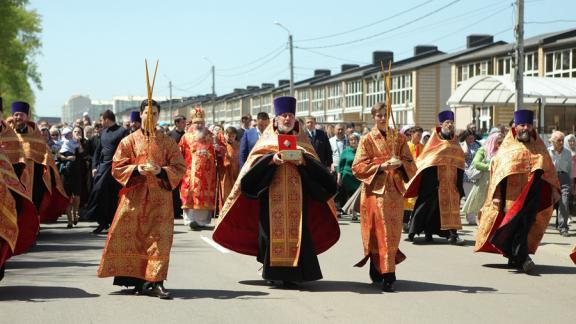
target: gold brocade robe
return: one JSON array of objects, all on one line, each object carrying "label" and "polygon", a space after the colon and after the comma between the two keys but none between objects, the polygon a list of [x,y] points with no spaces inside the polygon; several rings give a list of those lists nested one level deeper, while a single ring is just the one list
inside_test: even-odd
[{"label": "gold brocade robe", "polygon": [[456,184],[457,182],[458,169],[464,170],[465,166],[464,153],[456,138],[449,140],[445,140],[440,137],[440,127],[433,130],[432,135],[417,159],[416,164],[418,169],[415,176],[409,181],[404,197],[407,198],[417,197],[419,193],[421,178],[421,173],[428,168],[433,167],[437,167],[437,173],[439,185],[438,192],[438,198],[441,230],[458,229],[462,228],[460,216],[460,194]]},{"label": "gold brocade robe", "polygon": [[[202,138],[197,138],[196,134],[190,131],[184,134],[181,139],[179,145],[186,164],[186,172],[181,184],[180,194],[182,202],[182,209],[214,210],[215,205],[217,161],[218,157],[214,145],[214,135],[206,129],[205,134]],[[216,142],[223,148],[223,144],[217,137]]]},{"label": "gold brocade robe", "polygon": [[490,243],[490,239],[502,221],[504,216],[499,210],[498,206],[493,202],[493,198],[498,197],[500,190],[500,184],[506,177],[507,181],[506,192],[505,211],[509,211],[515,204],[518,198],[527,187],[533,174],[537,170],[543,170],[541,186],[543,187],[540,199],[540,206],[535,221],[528,234],[528,252],[534,254],[543,236],[552,214],[554,204],[559,198],[560,187],[555,168],[548,152],[543,142],[535,132],[531,133],[532,139],[527,145],[516,139],[515,130],[511,129],[507,134],[491,162],[490,173],[490,179],[487,198],[482,209],[482,218],[477,233],[475,252],[485,252],[500,253],[500,251]]},{"label": "gold brocade robe", "polygon": [[[20,176],[20,180],[26,189],[28,198],[32,199],[33,191],[34,186],[43,185],[46,191],[41,201],[39,206],[36,206],[41,222],[54,222],[65,212],[70,202],[69,198],[64,189],[61,178],[52,155],[48,148],[46,140],[38,130],[35,123],[29,122],[27,123],[28,133],[21,134],[14,132],[15,139],[19,141],[26,166],[24,171]],[[35,179],[34,172],[34,163],[43,165],[42,179]],[[15,140],[9,137],[6,141],[12,142]]]},{"label": "gold brocade robe", "polygon": [[0,239],[3,239],[7,245],[5,246],[0,242],[0,265],[13,255],[25,253],[34,243],[39,227],[39,222],[36,209],[28,195],[26,190],[14,171],[13,166],[6,156],[0,151],[0,200],[3,204],[0,204]]},{"label": "gold brocade robe", "polygon": [[[298,266],[302,235],[302,213],[303,199],[308,199],[309,230],[314,246],[316,255],[322,253],[336,243],[340,234],[334,203],[332,199],[326,202],[320,202],[302,196],[302,180],[296,166],[291,163],[285,163],[278,166],[269,187],[268,194],[270,225],[270,267],[279,266],[294,267]],[[278,152],[278,134],[271,123],[259,139],[244,164],[230,194],[225,202],[221,212],[221,217],[212,238],[219,244],[237,252],[249,255],[258,255],[258,223],[259,201],[246,198],[240,190],[241,179],[250,169],[254,163],[265,155]],[[299,132],[298,122],[293,134],[297,137],[297,148],[302,150],[304,154],[318,160],[316,153],[305,132]]]},{"label": "gold brocade robe", "polygon": [[[420,143],[418,144],[414,144],[408,139],[407,138],[407,143],[410,150],[412,156],[414,160],[416,160],[422,151],[424,147],[424,145]],[[404,210],[411,211],[414,209],[416,198],[405,198],[404,201]]]},{"label": "gold brocade robe", "polygon": [[18,220],[15,200],[11,193],[16,187],[20,192],[24,193],[25,189],[16,176],[13,169],[12,165],[3,152],[0,152],[0,200],[3,204],[0,204],[0,267],[3,263],[3,244],[2,239],[10,248],[11,252],[14,252],[18,236]]},{"label": "gold brocade robe", "polygon": [[225,144],[226,148],[226,151],[221,169],[220,194],[221,199],[219,199],[220,203],[219,209],[221,209],[225,201],[230,193],[239,174],[239,155],[240,151],[238,142],[234,141],[232,144],[228,143]]},{"label": "gold brocade robe", "polygon": [[[143,279],[152,282],[166,280],[173,237],[173,210],[167,206],[172,206],[172,190],[177,187],[185,171],[185,163],[179,150],[173,139],[157,131],[149,150],[143,131],[139,130],[122,139],[113,157],[112,176],[124,187],[121,191],[119,205],[109,232],[98,272],[98,277],[123,276]],[[146,163],[150,159],[163,170],[159,176],[144,176],[137,172],[137,165]]]},{"label": "gold brocade robe", "polygon": [[11,164],[26,163],[26,158],[23,151],[21,143],[14,130],[4,121],[0,121],[0,148],[2,152]]},{"label": "gold brocade robe", "polygon": [[402,195],[405,191],[404,182],[408,182],[416,171],[416,167],[406,142],[405,135],[398,134],[395,146],[396,150],[395,155],[401,160],[402,164],[400,168],[394,170],[378,171],[380,165],[392,157],[394,144],[391,136],[383,136],[376,126],[369,133],[361,138],[352,167],[353,175],[362,182],[360,206],[362,239],[364,248],[364,259],[356,266],[363,266],[370,256],[379,273],[386,273],[395,272],[395,266],[407,257],[398,249],[402,232],[403,206]]}]

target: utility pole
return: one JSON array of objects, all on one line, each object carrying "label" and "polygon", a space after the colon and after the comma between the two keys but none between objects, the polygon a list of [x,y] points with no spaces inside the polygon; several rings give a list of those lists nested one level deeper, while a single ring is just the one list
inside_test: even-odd
[{"label": "utility pole", "polygon": [[216,124],[215,109],[215,100],[216,96],[215,89],[215,66],[213,65],[211,66],[212,80],[212,124],[214,125]]},{"label": "utility pole", "polygon": [[169,121],[167,122],[171,122],[173,119],[173,111],[172,94],[172,81],[169,81],[169,101],[170,99],[169,108]]},{"label": "utility pole", "polygon": [[211,64],[212,84],[211,103],[212,101],[212,125],[216,125],[215,106],[216,95],[215,88],[215,65],[208,57],[204,56],[202,58]]},{"label": "utility pole", "polygon": [[292,34],[288,28],[287,28],[279,22],[275,20],[274,24],[285,30],[288,34],[288,41],[290,56],[289,69],[290,67],[290,96],[294,96],[294,70],[293,49],[293,38]]},{"label": "utility pole", "polygon": [[290,60],[290,64],[289,62],[290,68],[290,96],[294,96],[294,70],[293,51],[293,37],[291,33],[289,35],[289,42]]},{"label": "utility pole", "polygon": [[523,108],[523,98],[524,94],[523,87],[524,65],[524,0],[516,0],[516,17],[515,36],[516,40],[515,47],[515,86],[516,96],[515,107],[515,111]]}]

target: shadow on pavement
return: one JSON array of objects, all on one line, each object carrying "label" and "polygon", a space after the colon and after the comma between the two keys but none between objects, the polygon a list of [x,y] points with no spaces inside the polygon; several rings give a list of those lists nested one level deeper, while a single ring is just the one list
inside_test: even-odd
[{"label": "shadow on pavement", "polygon": [[[539,265],[537,264],[533,270],[528,274],[531,276],[537,276],[549,274],[576,274],[576,267],[567,266],[545,265]],[[483,267],[491,268],[496,269],[505,269],[512,273],[517,273],[524,274],[524,272],[518,270],[510,267],[506,264],[484,264]]]},{"label": "shadow on pavement", "polygon": [[174,299],[199,299],[203,298],[216,299],[251,299],[257,297],[261,297],[269,295],[269,293],[257,291],[242,291],[220,290],[191,289],[168,289]]},{"label": "shadow on pavement", "polygon": [[30,250],[26,253],[49,252],[62,252],[75,251],[96,250],[103,250],[103,246],[87,245],[82,245],[60,244],[43,244],[43,242],[40,242]]},{"label": "shadow on pavement", "polygon": [[18,301],[41,302],[51,299],[60,299],[83,298],[97,297],[100,295],[95,294],[91,294],[79,288],[61,287],[39,286],[8,286],[6,287],[0,287],[0,301]]},{"label": "shadow on pavement", "polygon": [[311,282],[297,283],[295,286],[287,288],[269,284],[264,280],[246,280],[238,282],[241,284],[265,287],[272,289],[285,290],[295,290],[311,292],[352,292],[360,294],[380,294],[383,292],[378,287],[368,283],[362,282],[338,281],[333,281],[323,280]]},{"label": "shadow on pavement", "polygon": [[52,267],[58,267],[56,268],[65,267],[97,267],[99,264],[76,262],[49,261],[13,261],[11,260],[7,262],[7,269],[32,269]]},{"label": "shadow on pavement", "polygon": [[480,293],[495,292],[498,290],[490,287],[470,286],[450,285],[444,284],[425,282],[414,281],[406,280],[398,280],[395,285],[397,292],[419,292],[442,291],[448,291],[466,293]]}]

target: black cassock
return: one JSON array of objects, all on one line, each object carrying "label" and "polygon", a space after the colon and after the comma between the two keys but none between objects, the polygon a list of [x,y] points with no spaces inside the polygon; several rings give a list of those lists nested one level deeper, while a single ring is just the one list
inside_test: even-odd
[{"label": "black cassock", "polygon": [[[450,236],[450,230],[440,230],[440,216],[438,190],[439,190],[438,172],[438,168],[434,166],[426,169],[420,175],[421,179],[418,196],[411,218],[409,234],[419,234],[423,232],[427,234],[435,234],[446,238]],[[457,181],[456,186],[460,194],[460,197],[464,196],[463,181],[463,170],[457,169]]]},{"label": "black cassock", "polygon": [[118,196],[121,186],[113,177],[111,173],[113,156],[121,140],[130,133],[128,130],[115,124],[103,130],[100,137],[100,142],[97,147],[92,160],[92,168],[97,170],[93,180],[93,185],[88,200],[87,206],[84,214],[84,218],[98,222],[102,226],[110,225],[114,216],[118,203]]},{"label": "black cassock", "polygon": [[269,164],[274,154],[270,153],[264,156],[251,167],[241,180],[241,191],[248,199],[260,199],[259,217],[258,250],[257,260],[263,264],[262,277],[267,280],[278,280],[298,282],[318,280],[323,278],[308,225],[309,217],[316,217],[308,213],[307,197],[324,203],[336,194],[337,186],[335,181],[326,168],[316,160],[304,155],[305,165],[297,167],[301,177],[303,202],[302,211],[302,233],[299,259],[297,267],[270,267],[270,256],[269,252],[270,246],[269,201],[268,188],[278,166]]}]

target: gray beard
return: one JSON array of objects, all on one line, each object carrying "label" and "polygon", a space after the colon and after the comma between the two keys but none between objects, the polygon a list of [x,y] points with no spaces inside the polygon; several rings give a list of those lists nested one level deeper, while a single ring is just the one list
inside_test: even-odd
[{"label": "gray beard", "polygon": [[290,133],[293,129],[294,128],[288,129],[289,128],[281,125],[278,125],[277,127],[278,133],[285,134],[286,134]]},{"label": "gray beard", "polygon": [[516,135],[517,140],[521,142],[526,143],[530,142],[530,133],[527,131],[520,133]]},{"label": "gray beard", "polygon": [[452,138],[454,133],[455,132],[448,130],[450,131],[446,131],[442,128],[441,127],[441,132],[444,137],[447,138]]},{"label": "gray beard", "polygon": [[199,139],[202,139],[203,138],[205,134],[204,130],[195,130],[195,137]]}]

